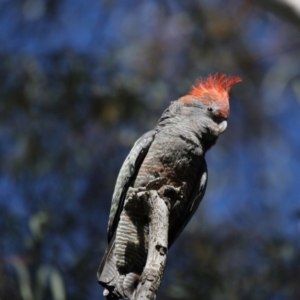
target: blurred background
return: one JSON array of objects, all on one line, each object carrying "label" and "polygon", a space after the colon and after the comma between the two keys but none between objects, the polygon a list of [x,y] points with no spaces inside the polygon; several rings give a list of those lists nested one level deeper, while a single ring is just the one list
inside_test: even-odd
[{"label": "blurred background", "polygon": [[106,230],[111,198],[117,174],[123,161],[135,140],[143,133],[153,128],[161,114],[171,101],[185,94],[196,79],[217,71],[242,76],[243,82],[234,87],[231,94],[231,115],[228,128],[208,155],[209,182],[205,198],[191,222],[170,251],[166,270],[157,299],[201,299],[210,300],[260,299],[281,300],[300,299],[300,34],[300,3],[295,0],[200,0],[181,1],[23,0],[0,0],[0,7],[0,300],[63,300],[104,299],[95,274],[106,245]]}]

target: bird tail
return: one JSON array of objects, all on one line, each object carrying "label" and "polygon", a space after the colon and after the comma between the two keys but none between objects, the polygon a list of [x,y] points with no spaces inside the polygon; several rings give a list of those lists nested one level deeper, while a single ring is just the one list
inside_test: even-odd
[{"label": "bird tail", "polygon": [[97,272],[97,277],[99,284],[100,284],[105,288],[103,293],[107,298],[107,300],[110,300],[117,299],[121,298],[115,290],[117,278],[118,276],[118,271],[116,265],[115,258],[113,254],[113,250],[115,245],[114,240],[116,239],[112,239],[112,240],[109,245],[108,245],[104,255]]},{"label": "bird tail", "polygon": [[126,298],[131,299],[140,276],[141,275],[134,272],[125,273],[123,274],[117,266],[116,259],[114,254],[115,242],[114,237],[107,248],[103,258],[98,269],[97,274],[98,281],[104,288],[103,295],[106,296],[107,300],[116,300],[122,298]]}]

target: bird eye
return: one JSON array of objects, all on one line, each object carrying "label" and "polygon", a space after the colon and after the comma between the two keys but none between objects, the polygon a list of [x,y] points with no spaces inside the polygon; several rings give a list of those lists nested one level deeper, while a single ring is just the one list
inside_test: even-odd
[{"label": "bird eye", "polygon": [[208,110],[209,112],[213,112],[213,108],[209,107]]}]

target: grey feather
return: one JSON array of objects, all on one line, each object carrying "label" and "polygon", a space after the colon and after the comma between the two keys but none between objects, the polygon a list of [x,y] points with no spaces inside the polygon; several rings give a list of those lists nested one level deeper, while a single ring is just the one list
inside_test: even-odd
[{"label": "grey feather", "polygon": [[109,216],[108,229],[108,242],[110,242],[113,236],[119,221],[121,211],[122,211],[126,194],[128,189],[131,185],[134,178],[139,168],[141,163],[146,155],[149,148],[153,140],[157,130],[151,130],[143,135],[137,140],[123,164],[119,173],[113,194],[111,208]]},{"label": "grey feather", "polygon": [[203,159],[203,162],[199,170],[198,176],[198,180],[196,182],[190,197],[183,213],[182,213],[180,218],[176,218],[175,222],[172,222],[169,233],[169,247],[174,243],[177,238],[186,226],[196,211],[205,193],[206,188],[207,184],[207,167],[205,159]]}]

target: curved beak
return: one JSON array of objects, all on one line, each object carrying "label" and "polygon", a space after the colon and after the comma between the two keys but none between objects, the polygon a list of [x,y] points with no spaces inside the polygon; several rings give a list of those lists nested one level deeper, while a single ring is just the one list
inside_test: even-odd
[{"label": "curved beak", "polygon": [[225,131],[227,127],[227,121],[225,120],[220,123],[219,124],[219,134],[223,133]]}]

